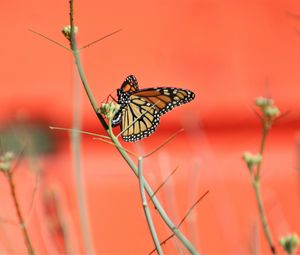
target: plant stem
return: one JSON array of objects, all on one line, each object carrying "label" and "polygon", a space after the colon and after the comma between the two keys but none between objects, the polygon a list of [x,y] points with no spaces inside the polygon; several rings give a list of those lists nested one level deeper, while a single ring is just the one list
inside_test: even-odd
[{"label": "plant stem", "polygon": [[[255,191],[260,217],[263,228],[264,233],[267,239],[271,252],[275,255],[276,251],[272,237],[267,221],[267,218],[265,212],[261,195],[260,182],[260,176],[261,162],[257,165],[256,174],[254,171],[251,175],[251,179],[252,185]],[[260,146],[260,150],[259,152],[262,157],[264,151],[266,139],[269,129],[265,120],[262,120],[262,126],[263,126],[261,142]]]},{"label": "plant stem", "polygon": [[[109,127],[101,114],[97,112],[98,110],[97,104],[94,98],[90,89],[81,64],[80,56],[80,52],[78,49],[75,37],[74,31],[73,8],[73,2],[74,1],[70,0],[70,17],[71,33],[71,37],[70,42],[72,51],[79,74],[84,87],[90,102],[97,116],[105,130],[106,130],[112,141],[115,145],[117,149],[130,167],[132,169],[136,176],[138,176],[138,171],[137,167],[122,147],[118,140],[114,135],[111,129],[111,126]],[[153,196],[153,192],[154,193],[152,189],[145,179],[143,179],[143,184],[145,189],[149,196],[152,197],[153,204],[154,204],[161,217],[169,228],[176,236],[187,249],[191,254],[199,254],[196,249],[191,243],[181,232],[171,220],[166,213],[156,197],[157,196]]]},{"label": "plant stem", "polygon": [[[79,212],[79,220],[80,226],[82,233],[83,241],[85,249],[88,254],[95,254],[94,246],[92,240],[92,236],[90,227],[88,209],[86,196],[85,182],[84,175],[82,171],[81,160],[81,134],[75,131],[71,131],[71,148],[72,154],[73,172],[75,179],[75,187],[77,196],[77,204]],[[73,101],[73,130],[80,130],[81,102],[79,82],[76,80],[77,73],[73,75],[75,76],[73,90],[74,88]]]},{"label": "plant stem", "polygon": [[[187,239],[177,227],[171,220],[167,214],[164,210],[154,193],[151,187],[145,179],[143,181],[144,187],[146,191],[151,198],[154,205],[161,217],[168,227],[187,249],[191,254],[199,254],[199,253],[189,240]],[[109,128],[108,133],[110,136],[112,140],[116,145],[116,147],[122,156],[133,171],[136,176],[138,176],[138,170],[136,166],[124,149],[122,149],[121,145],[117,139],[112,132],[111,128]]]},{"label": "plant stem", "polygon": [[7,171],[7,177],[9,184],[11,193],[15,207],[20,225],[22,230],[25,242],[28,252],[30,255],[34,255],[35,253],[28,233],[20,208],[18,200],[16,195],[14,182],[13,181],[13,177],[11,171],[9,171],[11,170]]},{"label": "plant stem", "polygon": [[143,158],[139,156],[138,161],[138,170],[139,184],[142,201],[142,203],[145,215],[151,234],[151,235],[157,251],[159,255],[163,254],[163,252],[160,245],[160,242],[157,235],[154,224],[153,223],[150,211],[148,205],[145,193],[144,186],[144,180],[142,170],[142,162]]},{"label": "plant stem", "polygon": [[263,205],[261,194],[260,186],[260,182],[261,181],[252,179],[252,185],[255,191],[256,199],[257,199],[258,207],[260,215],[261,221],[263,227],[264,233],[266,237],[270,247],[272,254],[276,255],[276,250],[273,242],[271,233],[269,229],[265,212]]},{"label": "plant stem", "polygon": [[[72,150],[74,167],[74,171],[76,186],[77,198],[79,210],[80,225],[83,233],[83,238],[85,249],[88,254],[94,254],[95,252],[92,240],[90,228],[88,218],[88,213],[86,200],[86,196],[83,183],[83,177],[81,169],[80,154],[80,133],[72,131]],[[78,51],[75,36],[74,30],[73,9],[73,0],[69,0],[70,8],[70,24],[71,28],[70,41],[70,46],[72,51],[74,55],[79,54],[79,49]],[[73,125],[74,129],[79,129],[79,109],[75,101],[74,104],[74,118]],[[74,100],[78,99],[80,98],[79,93],[79,84],[75,84]],[[91,91],[87,88],[88,89],[87,93],[91,96]],[[95,104],[95,101],[92,96],[92,102]],[[76,63],[76,65],[80,65],[80,63]],[[79,77],[82,79],[82,76]],[[93,107],[96,107],[94,104]]]}]

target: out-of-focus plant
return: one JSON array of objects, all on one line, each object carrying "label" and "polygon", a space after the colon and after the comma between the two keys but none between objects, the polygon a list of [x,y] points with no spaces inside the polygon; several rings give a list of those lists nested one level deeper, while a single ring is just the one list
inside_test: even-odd
[{"label": "out-of-focus plant", "polygon": [[19,223],[20,228],[21,227],[25,242],[27,249],[29,254],[34,255],[35,253],[31,242],[25,222],[22,214],[17,195],[15,189],[15,184],[13,179],[14,169],[13,163],[14,159],[14,154],[8,151],[3,153],[0,157],[0,171],[4,174],[8,181],[11,194],[13,200],[17,215]]},{"label": "out-of-focus plant", "polygon": [[271,233],[269,227],[261,195],[261,191],[260,187],[261,183],[260,180],[261,174],[260,174],[263,155],[267,135],[273,124],[275,119],[279,116],[280,112],[276,106],[271,98],[260,97],[256,99],[256,106],[259,107],[260,111],[258,114],[261,120],[262,128],[262,136],[260,146],[259,153],[253,154],[249,152],[245,152],[243,155],[243,159],[245,162],[249,171],[251,180],[252,187],[254,188],[261,220],[262,226],[270,248],[272,253],[276,255],[276,251]]},{"label": "out-of-focus plant", "polygon": [[276,119],[280,115],[280,111],[278,107],[274,103],[274,101],[270,98],[262,97],[256,98],[256,106],[260,109],[258,115],[261,120],[262,128],[262,134],[259,152],[256,154],[249,152],[244,152],[243,157],[249,171],[251,180],[252,187],[254,188],[262,225],[264,233],[268,242],[270,249],[273,254],[277,254],[273,239],[268,223],[261,194],[261,167],[266,140],[266,138]]},{"label": "out-of-focus plant", "polygon": [[286,253],[290,255],[294,253],[295,252],[297,248],[300,243],[300,240],[298,235],[296,234],[290,234],[281,238],[279,241],[281,245],[286,252]]}]

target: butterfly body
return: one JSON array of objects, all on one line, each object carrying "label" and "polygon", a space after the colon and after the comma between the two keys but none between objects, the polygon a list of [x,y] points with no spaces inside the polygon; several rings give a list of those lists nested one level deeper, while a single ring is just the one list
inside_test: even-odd
[{"label": "butterfly body", "polygon": [[128,142],[132,142],[140,140],[152,134],[156,129],[160,120],[160,116],[171,110],[175,107],[189,102],[195,98],[195,95],[192,91],[178,88],[166,87],[162,87],[139,89],[139,87],[136,79],[133,75],[129,75],[123,83],[120,89],[117,90],[118,102],[120,109],[115,115],[112,121],[112,126],[115,127],[119,125],[121,126],[122,134],[123,139]]}]

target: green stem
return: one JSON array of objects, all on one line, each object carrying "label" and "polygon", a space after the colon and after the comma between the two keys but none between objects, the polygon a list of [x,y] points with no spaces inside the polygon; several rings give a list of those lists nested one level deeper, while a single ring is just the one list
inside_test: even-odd
[{"label": "green stem", "polygon": [[[266,140],[266,139],[269,129],[265,123],[265,122],[266,121],[262,120],[263,121],[262,126],[263,124],[262,136],[261,141],[260,148],[259,152],[262,157],[264,151]],[[257,166],[257,170],[255,176],[256,180],[259,180],[260,178],[260,173],[261,165],[261,161]]]},{"label": "green stem", "polygon": [[15,207],[20,225],[22,230],[28,252],[30,255],[34,255],[35,253],[28,233],[20,208],[18,200],[16,195],[14,182],[13,181],[12,174],[9,170],[7,173],[7,177],[8,179],[11,192],[11,193]]},{"label": "green stem", "polygon": [[[252,185],[255,191],[260,217],[263,228],[264,233],[268,242],[271,252],[275,255],[276,251],[272,237],[267,221],[267,218],[265,212],[261,195],[260,184],[260,179],[261,161],[257,166],[256,172],[257,173],[253,172],[251,177]],[[265,120],[262,120],[262,125],[263,127],[260,148],[259,152],[262,157],[265,147],[266,140],[269,129],[269,127]]]},{"label": "green stem", "polygon": [[[70,17],[71,33],[71,37],[70,42],[72,51],[79,74],[84,87],[90,102],[97,116],[105,130],[106,130],[112,141],[115,145],[117,149],[130,167],[132,169],[136,176],[138,176],[138,171],[137,167],[122,147],[118,140],[114,135],[111,129],[111,126],[109,127],[100,113],[98,113],[98,109],[97,104],[88,85],[88,83],[84,73],[83,68],[81,64],[80,55],[75,38],[74,30],[73,11],[73,2],[74,1],[70,0]],[[143,184],[146,191],[150,197],[152,197],[153,204],[154,204],[161,217],[169,228],[187,249],[191,254],[199,254],[196,249],[191,243],[181,232],[171,220],[166,213],[156,197],[157,196],[153,196],[154,193],[152,189],[145,179],[143,179]]]},{"label": "green stem", "polygon": [[[148,194],[152,199],[152,201],[155,207],[163,220],[169,228],[187,249],[191,254],[200,254],[192,244],[183,234],[171,220],[167,214],[164,210],[154,193],[151,187],[145,179],[143,181],[145,189]],[[136,176],[138,176],[138,170],[136,166],[126,152],[121,146],[121,145],[118,140],[114,135],[112,131],[110,126],[108,133],[119,152],[124,159],[133,171]]]},{"label": "green stem", "polygon": [[146,197],[144,187],[144,180],[142,170],[142,162],[143,158],[139,156],[138,161],[138,172],[139,184],[142,201],[142,203],[145,215],[151,235],[157,251],[159,255],[164,253],[163,252],[161,248],[160,243],[160,242],[157,235],[154,224],[152,220],[151,214],[149,209]]},{"label": "green stem", "polygon": [[273,255],[277,254],[276,251],[273,241],[271,233],[268,225],[266,216],[261,195],[260,185],[260,181],[258,180],[254,180],[252,177],[252,185],[255,191],[256,199],[257,199],[258,207],[260,215],[261,221],[263,227],[264,233],[266,237],[270,248]]},{"label": "green stem", "polygon": [[[81,167],[80,151],[81,143],[81,137],[79,132],[72,131],[71,136],[71,144],[73,159],[73,167],[75,179],[75,184],[77,196],[77,200],[79,212],[79,220],[85,249],[88,254],[95,254],[95,250],[93,245],[91,233],[90,226],[88,218],[88,211],[86,197],[84,186],[83,175]],[[80,95],[79,86],[75,78],[74,91],[74,106],[73,129],[80,130]],[[73,9],[73,2],[74,1],[70,0],[70,13],[71,35],[71,49],[74,54],[78,54],[77,46],[76,44],[74,32]],[[87,92],[91,94],[91,90]]]}]

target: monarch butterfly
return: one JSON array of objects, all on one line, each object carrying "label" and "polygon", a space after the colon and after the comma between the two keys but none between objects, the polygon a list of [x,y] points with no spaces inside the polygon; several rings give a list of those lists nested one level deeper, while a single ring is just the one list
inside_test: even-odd
[{"label": "monarch butterfly", "polygon": [[147,137],[155,131],[160,121],[160,116],[166,113],[179,105],[187,103],[194,99],[195,95],[192,91],[184,89],[169,87],[163,87],[140,89],[135,76],[129,75],[125,80],[121,86],[117,91],[118,100],[117,101],[120,106],[120,108],[112,120],[112,126],[115,127],[120,125],[122,133],[122,138],[127,142],[134,142]]}]

